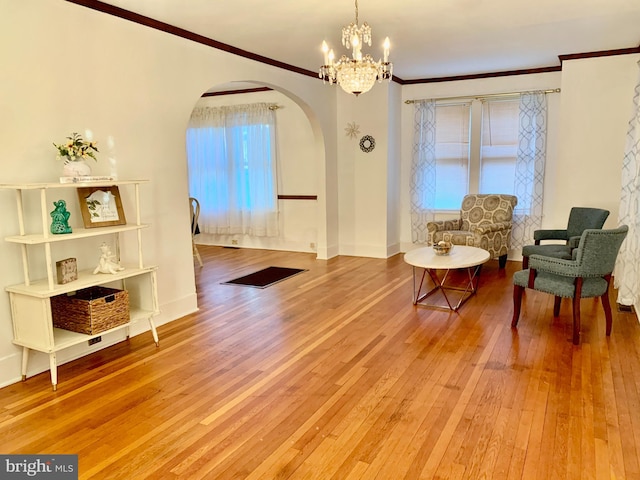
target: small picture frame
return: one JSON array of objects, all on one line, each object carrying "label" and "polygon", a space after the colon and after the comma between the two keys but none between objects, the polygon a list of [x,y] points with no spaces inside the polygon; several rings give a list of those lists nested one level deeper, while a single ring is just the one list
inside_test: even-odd
[{"label": "small picture frame", "polygon": [[126,222],[118,187],[116,186],[97,186],[93,187],[79,187],[77,191],[84,227],[89,228],[122,225],[126,224]]}]

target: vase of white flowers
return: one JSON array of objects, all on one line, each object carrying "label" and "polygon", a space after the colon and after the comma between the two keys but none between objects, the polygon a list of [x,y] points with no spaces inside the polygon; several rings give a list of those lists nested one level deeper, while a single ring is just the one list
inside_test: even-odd
[{"label": "vase of white flowers", "polygon": [[63,171],[63,176],[87,176],[91,175],[91,166],[85,161],[90,158],[97,162],[96,154],[98,150],[95,142],[85,140],[79,133],[73,133],[67,139],[66,143],[54,144],[58,152],[57,157],[64,162]]}]

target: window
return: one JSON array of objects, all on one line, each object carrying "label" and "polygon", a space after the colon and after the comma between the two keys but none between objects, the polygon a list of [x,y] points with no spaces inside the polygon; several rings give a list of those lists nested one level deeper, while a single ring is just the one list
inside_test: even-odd
[{"label": "window", "polygon": [[533,237],[533,231],[541,226],[545,160],[546,155],[547,103],[545,92],[526,92],[510,98],[497,98],[445,104],[433,99],[415,101],[414,114],[415,129],[410,182],[411,233],[414,244],[428,242],[427,222],[433,220],[438,210],[458,210],[465,194],[469,192],[514,194],[519,200],[515,209],[511,246],[518,249]]},{"label": "window", "polygon": [[470,103],[449,105],[436,105],[435,146],[436,168],[435,209],[459,209],[462,198],[467,192],[467,188],[469,172],[470,138]]},{"label": "window", "polygon": [[514,194],[515,167],[517,155],[519,122],[519,100],[503,100],[501,101],[488,101],[482,102],[482,129],[480,155],[480,178],[479,193],[495,193]]},{"label": "window", "polygon": [[190,196],[197,198],[201,206],[199,226],[204,233],[225,234],[247,234],[255,236],[273,236],[278,234],[277,211],[275,120],[273,110],[269,109],[267,104],[251,104],[226,107],[197,107],[193,112],[187,134],[187,153],[189,169]]},{"label": "window", "polygon": [[229,130],[229,136],[232,141],[230,148],[231,157],[230,168],[235,169],[236,173],[232,174],[237,182],[237,189],[240,194],[237,200],[240,207],[248,211],[253,210],[276,209],[275,180],[272,169],[272,155],[270,126],[265,124],[233,126]]},{"label": "window", "polygon": [[455,104],[436,104],[435,141],[435,210],[455,210],[459,209],[463,196],[470,192],[513,194],[518,141],[518,128],[519,100],[477,101]]}]

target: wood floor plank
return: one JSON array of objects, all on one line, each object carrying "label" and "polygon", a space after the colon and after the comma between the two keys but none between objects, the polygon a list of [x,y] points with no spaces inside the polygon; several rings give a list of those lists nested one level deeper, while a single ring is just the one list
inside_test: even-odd
[{"label": "wood floor plank", "polygon": [[[381,480],[454,479],[640,479],[640,325],[635,314],[615,309],[615,291],[611,292],[614,319],[612,336],[605,337],[602,304],[589,298],[582,301],[583,330],[580,346],[571,344],[571,304],[563,301],[558,318],[552,318],[553,296],[526,290],[518,329],[509,328],[513,308],[511,276],[521,265],[510,261],[504,270],[493,260],[483,266],[478,293],[454,313],[411,305],[412,271],[399,254],[386,260],[345,256],[318,261],[313,254],[200,246],[204,267],[195,269],[199,311],[159,328],[160,348],[145,333],[59,367],[59,390],[52,393],[47,372],[0,390],[0,451],[4,453],[78,453],[80,479],[261,479]],[[262,290],[221,284],[226,281],[269,266],[304,268],[306,272]]]}]

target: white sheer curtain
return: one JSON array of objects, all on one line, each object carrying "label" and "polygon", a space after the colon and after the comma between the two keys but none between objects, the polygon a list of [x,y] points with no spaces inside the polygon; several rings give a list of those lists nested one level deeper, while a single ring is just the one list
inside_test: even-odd
[{"label": "white sheer curtain", "polygon": [[546,152],[547,115],[547,105],[546,96],[543,92],[524,93],[520,97],[518,147],[515,170],[514,193],[519,200],[514,212],[511,249],[519,249],[532,242],[534,230],[541,228],[544,175]]},{"label": "white sheer curtain", "polygon": [[198,106],[192,113],[187,134],[187,150],[189,170],[190,195],[198,199],[201,206],[199,228],[203,233],[224,234],[246,234],[254,236],[278,236],[278,230],[275,121],[275,112],[265,103],[218,107]]},{"label": "white sheer curtain", "polygon": [[625,224],[629,226],[629,232],[620,250],[614,274],[614,283],[618,291],[618,304],[638,306],[640,298],[640,68],[633,98],[633,110],[628,127],[624,159],[623,160],[621,198],[619,214],[619,224]]},{"label": "white sheer curtain", "polygon": [[415,101],[414,122],[414,139],[410,183],[411,211],[411,230],[413,243],[428,243],[427,222],[432,221],[434,217],[436,186],[436,157],[435,152],[436,130],[436,105],[434,100]]}]

